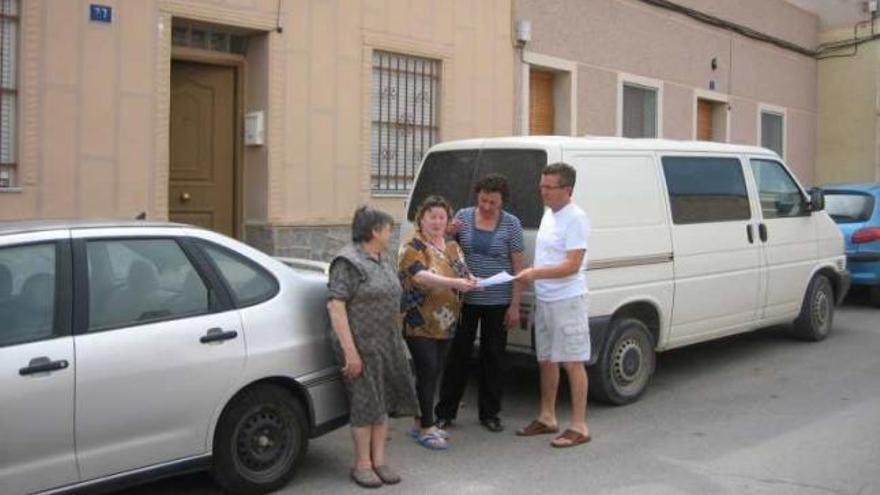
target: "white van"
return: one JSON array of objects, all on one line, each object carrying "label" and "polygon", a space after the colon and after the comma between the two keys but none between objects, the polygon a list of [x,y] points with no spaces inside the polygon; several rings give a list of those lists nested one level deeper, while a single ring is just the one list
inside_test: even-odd
[{"label": "white van", "polygon": [[[819,342],[831,331],[834,309],[850,286],[840,231],[823,210],[824,200],[820,190],[804,191],[777,154],[763,148],[718,143],[614,138],[515,137],[456,141],[434,145],[425,156],[408,203],[408,221],[402,235],[408,234],[417,205],[429,194],[443,195],[456,209],[474,204],[473,184],[489,172],[507,176],[512,192],[505,209],[519,217],[526,231],[526,253],[530,260],[543,209],[538,187],[543,167],[562,160],[578,170],[573,200],[590,215],[593,229],[587,256],[592,349],[590,390],[594,397],[617,405],[632,402],[642,394],[654,370],[656,352],[774,325],[794,322],[793,331],[800,338]],[[510,351],[533,353],[532,293],[523,295],[523,327],[510,331]]]}]

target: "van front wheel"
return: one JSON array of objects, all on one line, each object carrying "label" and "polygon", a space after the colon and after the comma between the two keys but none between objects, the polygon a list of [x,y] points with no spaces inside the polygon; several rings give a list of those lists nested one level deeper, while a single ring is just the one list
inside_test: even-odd
[{"label": "van front wheel", "polygon": [[600,401],[616,405],[623,405],[636,401],[644,391],[655,369],[655,361],[654,340],[648,328],[642,321],[632,318],[614,319],[609,328],[609,334],[605,344],[601,350],[597,361],[590,369],[591,384],[590,389],[591,395]]},{"label": "van front wheel", "polygon": [[825,339],[831,331],[834,313],[835,302],[833,289],[830,281],[825,275],[816,275],[809,285],[803,302],[801,312],[794,324],[794,332],[796,337],[809,341],[820,341]]}]

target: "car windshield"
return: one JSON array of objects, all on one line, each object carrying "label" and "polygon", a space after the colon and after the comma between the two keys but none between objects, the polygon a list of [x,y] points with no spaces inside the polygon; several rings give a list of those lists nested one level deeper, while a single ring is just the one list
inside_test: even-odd
[{"label": "car windshield", "polygon": [[835,222],[840,223],[850,223],[863,222],[869,219],[874,207],[874,200],[873,196],[863,193],[825,191],[825,209]]}]

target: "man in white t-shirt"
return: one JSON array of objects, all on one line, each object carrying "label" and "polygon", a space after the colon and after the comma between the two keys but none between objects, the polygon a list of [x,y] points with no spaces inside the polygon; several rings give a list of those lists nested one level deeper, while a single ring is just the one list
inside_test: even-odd
[{"label": "man in white t-shirt", "polygon": [[522,271],[517,278],[523,284],[534,281],[535,289],[535,348],[540,367],[541,402],[539,416],[527,426],[517,431],[517,435],[526,436],[558,432],[556,404],[560,364],[568,375],[572,402],[571,426],[550,443],[555,447],[569,447],[589,442],[590,434],[586,421],[586,411],[588,380],[585,364],[590,360],[591,352],[588,319],[586,268],[588,243],[591,226],[587,214],[571,200],[576,177],[575,169],[564,162],[548,165],[542,172],[540,191],[546,208],[537,236],[533,266]]}]

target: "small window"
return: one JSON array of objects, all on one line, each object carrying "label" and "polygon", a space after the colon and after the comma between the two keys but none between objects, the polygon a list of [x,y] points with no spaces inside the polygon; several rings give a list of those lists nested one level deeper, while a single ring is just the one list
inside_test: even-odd
[{"label": "small window", "polygon": [[56,246],[52,243],[0,248],[0,327],[0,347],[51,338],[54,333],[56,262]]},{"label": "small window", "polygon": [[209,313],[212,307],[213,297],[209,297],[209,290],[197,271],[176,242],[170,239],[127,239],[125,240],[88,241],[87,249],[90,307],[89,318],[89,331],[97,331],[127,326],[140,325],[157,321],[194,316]]},{"label": "small window", "polygon": [[172,45],[176,46],[206,50],[217,52],[244,55],[247,49],[248,33],[243,30],[199,23],[193,23],[182,20],[174,20],[172,26]]},{"label": "small window", "polygon": [[437,141],[439,132],[440,62],[436,60],[374,50],[373,55],[371,110],[371,188],[374,193],[402,194],[410,190],[418,166],[427,150]]},{"label": "small window", "polygon": [[17,140],[18,72],[19,13],[17,0],[0,0],[0,190],[15,187],[17,182],[15,175],[17,158],[16,144]]},{"label": "small window", "polygon": [[803,216],[809,214],[806,199],[799,188],[780,163],[774,161],[751,159],[751,166],[758,188],[763,218],[774,218]]},{"label": "small window", "polygon": [[407,217],[409,221],[414,221],[418,207],[427,196],[435,194],[441,195],[450,202],[454,211],[475,204],[474,185],[481,178],[492,173],[497,173],[506,177],[509,185],[509,198],[503,208],[519,218],[524,228],[537,228],[543,214],[543,204],[539,190],[541,173],[547,162],[546,152],[542,150],[526,149],[486,149],[481,151],[477,150],[463,150],[434,152],[427,157],[420,171],[417,183],[411,198]]},{"label": "small window", "polygon": [[200,244],[222,275],[231,291],[237,307],[243,307],[253,305],[273,297],[278,292],[278,285],[275,279],[263,269],[242,257],[216,245],[203,242]]},{"label": "small window", "polygon": [[632,138],[656,138],[658,134],[658,91],[652,88],[630,84],[623,84],[622,136]]},{"label": "small window", "polygon": [[662,162],[669,195],[674,224],[686,224],[740,220],[746,220],[751,218],[748,195],[740,161],[734,158],[708,157],[663,157]]},{"label": "small window", "polygon": [[783,157],[784,147],[784,115],[775,112],[761,111],[761,146],[769,149],[775,152],[781,157]]},{"label": "small window", "polygon": [[836,223],[857,223],[867,221],[871,216],[874,209],[875,201],[872,195],[865,193],[834,191],[829,191],[824,191],[825,199],[825,210]]}]

